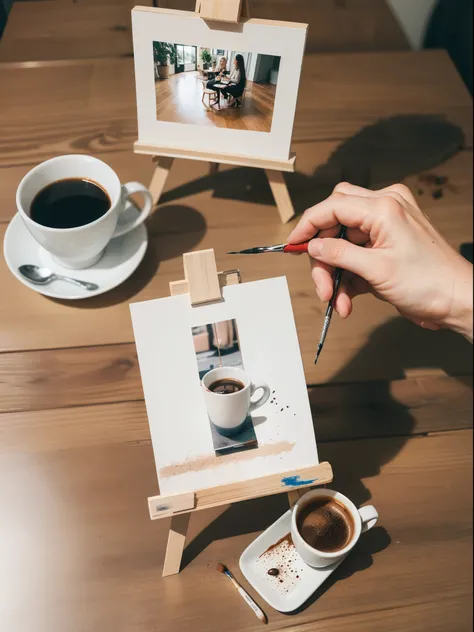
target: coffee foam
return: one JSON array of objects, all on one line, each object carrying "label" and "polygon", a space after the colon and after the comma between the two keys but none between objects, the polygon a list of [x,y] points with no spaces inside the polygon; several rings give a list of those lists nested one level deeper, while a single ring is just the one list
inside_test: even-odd
[{"label": "coffee foam", "polygon": [[352,536],[353,530],[353,523],[350,515],[345,508],[336,501],[331,498],[327,498],[319,505],[316,503],[311,503],[302,509],[298,517],[298,529],[304,540],[311,546],[319,550],[327,552],[335,552],[344,548],[349,542]]}]

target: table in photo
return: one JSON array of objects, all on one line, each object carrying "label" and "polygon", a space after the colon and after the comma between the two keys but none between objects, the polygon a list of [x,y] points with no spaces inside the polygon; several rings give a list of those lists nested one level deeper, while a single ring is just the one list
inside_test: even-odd
[{"label": "table in photo", "polygon": [[222,92],[221,93],[222,90],[227,88],[232,85],[235,85],[230,82],[225,82],[227,83],[217,83],[213,85],[213,90],[214,88],[218,95],[217,104],[219,110],[221,109],[220,104],[220,100]]}]

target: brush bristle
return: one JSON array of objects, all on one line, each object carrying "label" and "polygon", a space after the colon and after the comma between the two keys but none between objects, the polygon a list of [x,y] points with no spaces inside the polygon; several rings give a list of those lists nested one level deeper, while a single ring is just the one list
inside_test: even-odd
[{"label": "brush bristle", "polygon": [[216,567],[219,573],[225,573],[226,569],[225,565],[219,562]]}]

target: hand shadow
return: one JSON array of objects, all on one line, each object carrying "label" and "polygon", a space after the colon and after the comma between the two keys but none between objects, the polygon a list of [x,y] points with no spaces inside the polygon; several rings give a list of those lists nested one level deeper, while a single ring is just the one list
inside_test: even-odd
[{"label": "hand shadow", "polygon": [[[300,172],[284,174],[296,213],[300,212],[329,196],[337,183],[344,180],[366,187],[379,188],[398,182],[409,176],[435,167],[441,164],[464,146],[464,135],[462,129],[437,115],[426,115],[408,114],[384,119],[363,128],[353,136],[341,142],[325,164],[318,166],[310,177]],[[212,189],[213,197],[268,205],[275,203],[263,170],[243,167],[213,173],[165,192],[160,199],[161,203],[174,201],[180,198]]]},{"label": "hand shadow", "polygon": [[391,538],[387,531],[382,527],[376,526],[369,531],[361,535],[360,539],[354,548],[329,577],[301,607],[287,614],[293,616],[301,613],[313,604],[321,597],[335,584],[339,581],[347,579],[358,572],[363,571],[371,567],[373,563],[373,555],[382,551],[391,544]]},{"label": "hand shadow", "polygon": [[[472,347],[466,339],[450,331],[431,331],[421,328],[400,316],[388,321],[374,330],[366,343],[349,363],[333,376],[330,383],[310,388],[310,399],[320,460],[328,460],[333,467],[335,487],[352,499],[357,506],[371,499],[371,493],[363,481],[379,475],[381,468],[397,455],[411,436],[426,432],[426,427],[417,427],[409,409],[392,396],[391,381],[404,378],[406,371],[418,369],[437,369],[462,381],[464,375],[472,375],[473,369]],[[361,381],[369,377],[369,371],[372,376],[378,372],[391,375],[391,380]],[[330,385],[345,384],[344,391],[339,387],[332,394]],[[354,452],[354,440],[366,439],[358,442]]]}]

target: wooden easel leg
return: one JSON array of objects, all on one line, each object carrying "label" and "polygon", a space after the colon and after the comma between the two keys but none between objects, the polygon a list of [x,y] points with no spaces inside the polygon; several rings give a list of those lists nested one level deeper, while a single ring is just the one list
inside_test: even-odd
[{"label": "wooden easel leg", "polygon": [[296,490],[289,491],[287,494],[290,508],[292,508],[296,503],[298,501],[302,494],[301,492],[308,491],[306,490],[300,490],[296,489]]},{"label": "wooden easel leg", "polygon": [[282,223],[287,223],[295,214],[294,208],[292,203],[284,177],[282,172],[273,170],[265,169],[266,174],[278,209]]},{"label": "wooden easel leg", "polygon": [[164,188],[168,175],[173,163],[174,159],[169,157],[154,157],[153,159],[156,164],[155,168],[149,188],[153,198],[154,207],[157,204]]},{"label": "wooden easel leg", "polygon": [[179,573],[190,517],[190,513],[185,513],[172,516],[171,521],[162,575],[164,577]]}]

